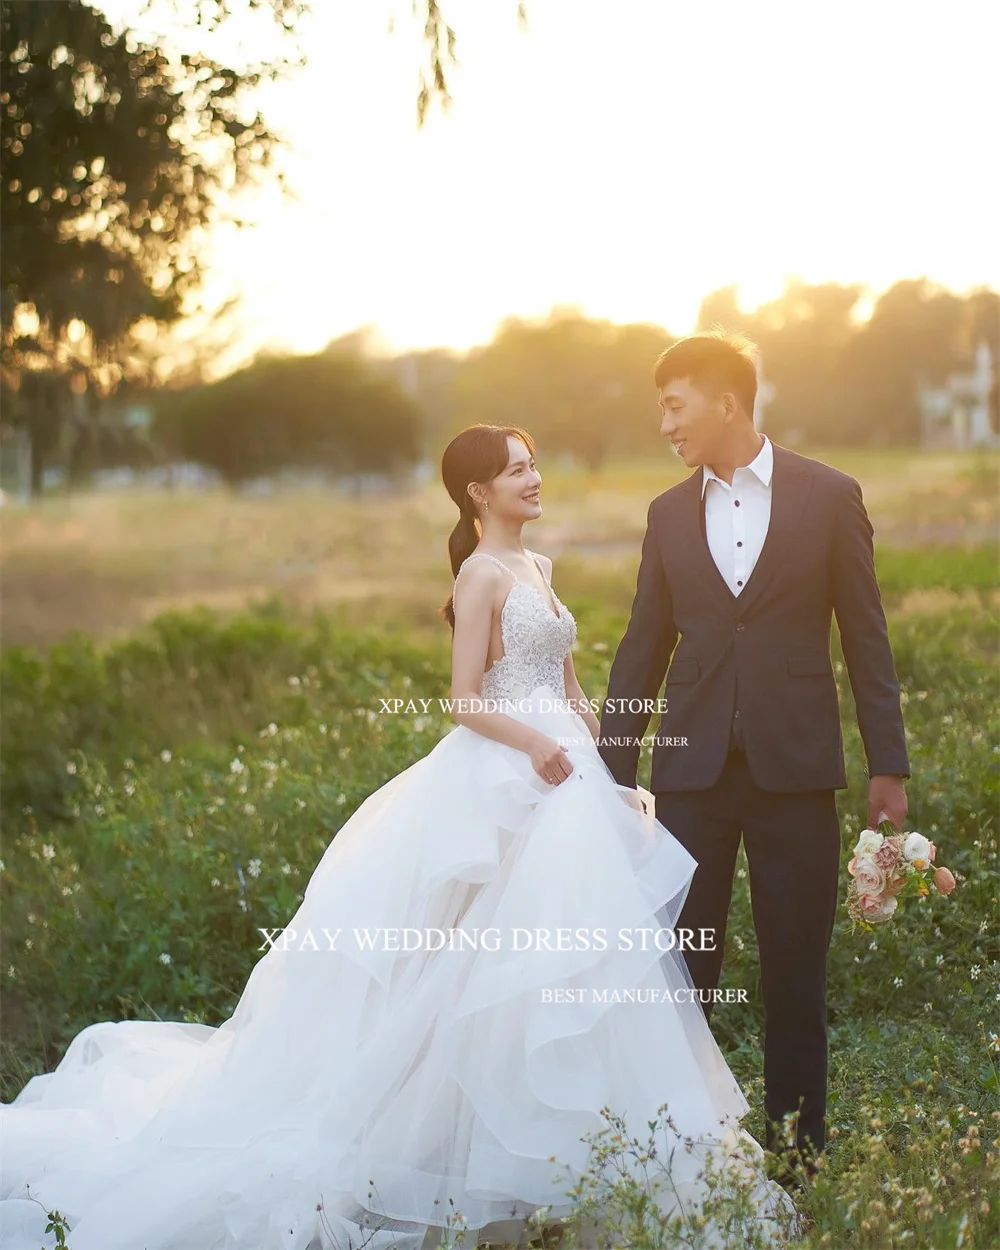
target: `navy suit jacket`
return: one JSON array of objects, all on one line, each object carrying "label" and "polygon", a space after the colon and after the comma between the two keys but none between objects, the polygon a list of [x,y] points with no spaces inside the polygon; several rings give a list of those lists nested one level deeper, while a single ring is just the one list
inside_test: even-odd
[{"label": "navy suit jacket", "polygon": [[[772,442],[771,514],[762,551],[740,595],[734,595],[714,563],[704,532],[701,467],[650,503],[630,619],[610,670],[607,700],[656,699],[666,673],[666,704],[652,752],[651,790],[697,790],[713,786],[723,769],[736,726],[755,782],[769,792],[839,789],[847,786],[837,691],[830,655],[832,613],[836,615],[869,773],[910,776],[899,690],[874,564],[873,531],[857,480],[847,474]],[[635,787],[641,738],[651,713],[616,709],[613,702],[601,715],[599,752],[619,784]]]}]

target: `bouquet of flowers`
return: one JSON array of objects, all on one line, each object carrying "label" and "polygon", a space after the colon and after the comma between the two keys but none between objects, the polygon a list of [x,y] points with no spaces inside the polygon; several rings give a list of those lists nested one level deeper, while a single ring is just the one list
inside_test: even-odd
[{"label": "bouquet of flowers", "polygon": [[936,846],[919,832],[898,833],[890,821],[883,819],[875,830],[863,829],[847,868],[852,878],[848,890],[847,907],[853,921],[868,930],[891,919],[897,908],[899,897],[928,895],[932,886],[942,895],[950,894],[955,887],[955,877],[946,867],[934,866]]}]

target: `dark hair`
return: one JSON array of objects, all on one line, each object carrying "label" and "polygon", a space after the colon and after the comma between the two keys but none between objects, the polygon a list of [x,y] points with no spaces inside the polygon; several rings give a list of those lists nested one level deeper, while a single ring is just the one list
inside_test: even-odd
[{"label": "dark hair", "polygon": [[706,385],[715,392],[731,391],[746,413],[752,417],[757,388],[757,377],[755,359],[757,345],[747,337],[717,329],[682,339],[658,356],[654,370],[654,383],[659,391],[668,381],[686,378],[702,391]]},{"label": "dark hair", "polygon": [[[470,483],[486,483],[500,474],[508,466],[510,455],[507,440],[510,436],[518,438],[533,456],[535,449],[531,436],[522,427],[475,424],[461,431],[446,447],[442,457],[441,468],[443,482],[450,496],[459,508],[459,519],[449,537],[448,544],[452,573],[456,578],[463,562],[477,546],[481,536],[481,526],[477,531],[478,512],[467,488]],[[453,632],[455,623],[453,594],[439,610]]]}]

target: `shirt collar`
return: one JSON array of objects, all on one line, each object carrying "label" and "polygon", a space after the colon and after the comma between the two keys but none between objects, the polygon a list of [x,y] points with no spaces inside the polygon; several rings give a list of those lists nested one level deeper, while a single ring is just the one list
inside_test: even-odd
[{"label": "shirt collar", "polygon": [[[773,469],[773,450],[769,439],[763,434],[764,443],[757,455],[746,468],[753,472],[764,486],[769,485]],[[714,471],[708,464],[703,464],[703,469],[701,493],[703,499],[709,481],[714,479],[728,486]]]}]

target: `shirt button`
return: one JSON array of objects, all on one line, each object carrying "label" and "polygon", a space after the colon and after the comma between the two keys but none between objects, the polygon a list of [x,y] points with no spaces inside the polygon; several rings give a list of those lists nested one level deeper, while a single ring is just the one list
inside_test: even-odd
[{"label": "shirt button", "polygon": [[736,545],[738,546],[736,547],[741,547],[744,545],[743,544],[742,540],[738,540]]},{"label": "shirt button", "polygon": [[741,621],[737,622],[735,627],[737,632],[743,632],[745,628],[744,623]]},{"label": "shirt button", "polygon": [[738,579],[737,584],[737,585],[741,586],[744,584],[743,583],[742,579]]},{"label": "shirt button", "polygon": [[740,506],[740,502],[739,500],[735,500],[734,502],[734,506],[738,507]]}]

